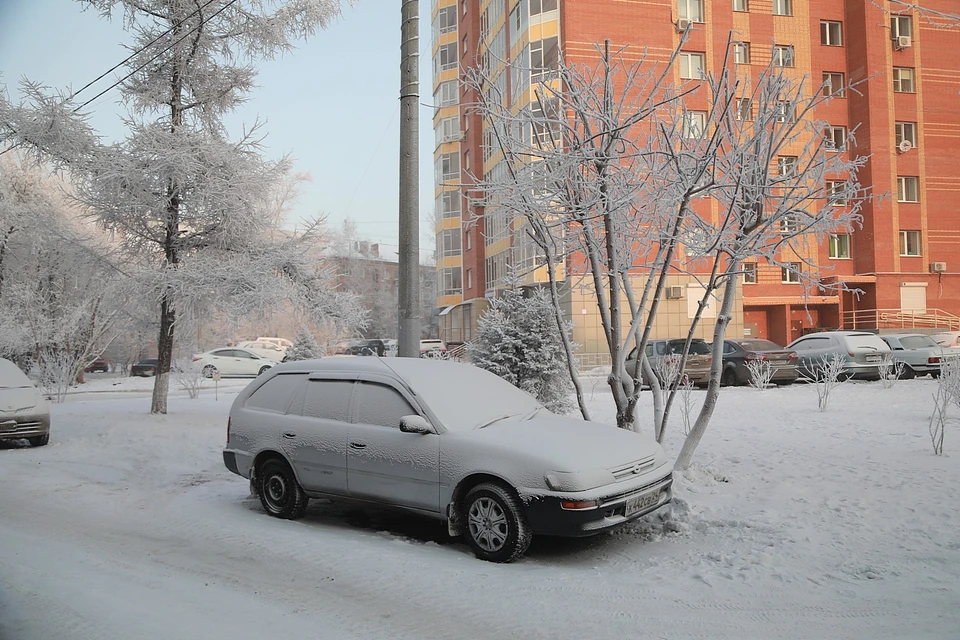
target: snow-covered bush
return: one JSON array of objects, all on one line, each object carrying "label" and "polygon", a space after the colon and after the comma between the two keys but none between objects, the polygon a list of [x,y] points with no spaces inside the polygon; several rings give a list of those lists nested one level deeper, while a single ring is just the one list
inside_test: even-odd
[{"label": "snow-covered bush", "polygon": [[955,405],[960,409],[960,360],[954,358],[944,360],[941,365],[941,370],[936,391],[933,395],[934,403],[934,409],[929,422],[929,431],[935,455],[942,455],[943,451],[944,432],[949,405]]},{"label": "snow-covered bush", "polygon": [[67,349],[53,349],[43,349],[39,358],[35,361],[31,374],[38,382],[43,391],[54,402],[59,403],[64,400],[69,387],[76,383],[77,377],[83,366],[85,359],[82,354],[75,353]]},{"label": "snow-covered bush", "polygon": [[[571,390],[563,344],[556,325],[549,296],[544,290],[534,289],[526,297],[520,287],[504,290],[502,297],[492,300],[490,307],[479,319],[476,340],[468,345],[467,352],[471,360],[476,366],[492,372],[535,397],[551,411],[562,413],[572,408],[568,396]],[[569,325],[564,329],[570,331]]]},{"label": "snow-covered bush", "polygon": [[319,358],[325,355],[324,350],[318,343],[313,336],[311,332],[301,328],[294,340],[292,345],[287,351],[285,361],[298,361]]},{"label": "snow-covered bush", "polygon": [[684,435],[688,435],[691,427],[691,416],[693,408],[693,397],[692,392],[695,386],[688,376],[684,375],[681,383],[679,387],[679,391],[681,403],[680,407],[683,420],[684,430]]},{"label": "snow-covered bush", "polygon": [[832,356],[822,356],[819,363],[815,367],[815,373],[813,381],[815,385],[818,396],[819,411],[826,411],[831,393],[838,385],[846,380],[840,377],[845,363],[845,359],[837,353]]},{"label": "snow-covered bush", "polygon": [[883,360],[878,366],[878,370],[883,388],[888,389],[893,388],[898,380],[902,377],[905,365],[903,361],[894,361],[891,354],[884,354]]},{"label": "snow-covered bush", "polygon": [[746,366],[750,375],[749,382],[750,386],[758,390],[762,391],[769,385],[773,375],[774,370],[769,361],[765,360],[754,359],[746,361]]},{"label": "snow-covered bush", "polygon": [[198,398],[201,389],[205,380],[198,362],[193,362],[192,359],[182,359],[173,363],[171,370],[174,377],[180,388],[187,391],[190,398],[194,399]]}]

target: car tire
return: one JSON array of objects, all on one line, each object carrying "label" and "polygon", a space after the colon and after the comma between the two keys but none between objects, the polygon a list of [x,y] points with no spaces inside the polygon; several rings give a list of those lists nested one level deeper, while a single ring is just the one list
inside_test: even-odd
[{"label": "car tire", "polygon": [[271,367],[267,365],[263,366],[259,369],[258,375],[261,375],[268,371]]},{"label": "car tire", "polygon": [[308,498],[299,484],[291,468],[285,461],[275,458],[271,458],[262,463],[257,473],[257,490],[262,506],[268,514],[283,519],[297,519],[303,517],[308,503]]},{"label": "car tire", "polygon": [[933,379],[937,379],[940,377],[941,373],[938,371],[932,371],[934,372],[930,372],[930,377]]},{"label": "car tire", "polygon": [[721,380],[721,385],[728,387],[737,385],[737,380],[735,371],[731,368],[726,370],[722,375]]},{"label": "car tire", "polygon": [[49,433],[41,436],[32,437],[27,439],[31,447],[38,447],[47,445],[49,441]]},{"label": "car tire", "polygon": [[512,562],[522,556],[530,545],[533,533],[528,523],[520,501],[512,492],[500,484],[492,483],[481,483],[471,489],[463,499],[462,520],[467,540],[477,558],[491,562],[504,563]]},{"label": "car tire", "polygon": [[213,377],[217,370],[213,365],[207,365],[203,367],[202,372],[203,377],[208,378],[213,378]]},{"label": "car tire", "polygon": [[914,369],[908,365],[905,364],[899,376],[899,379],[904,380],[910,380],[916,378],[916,373]]}]

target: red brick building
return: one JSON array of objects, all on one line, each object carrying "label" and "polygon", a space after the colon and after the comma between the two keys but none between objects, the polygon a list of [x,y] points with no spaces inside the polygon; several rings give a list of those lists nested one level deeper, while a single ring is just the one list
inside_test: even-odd
[{"label": "red brick building", "polygon": [[[504,266],[525,259],[511,228],[491,212],[470,208],[469,187],[457,189],[475,174],[496,171],[498,159],[483,149],[483,123],[464,106],[478,100],[458,81],[484,52],[530,69],[562,55],[568,63],[596,63],[595,44],[609,39],[613,48],[630,44],[627,59],[666,60],[680,41],[682,27],[692,23],[691,36],[683,47],[686,62],[674,71],[678,84],[693,66],[712,71],[721,66],[730,32],[735,31],[737,66],[757,75],[777,55],[797,78],[809,77],[808,86],[861,84],[824,104],[814,116],[828,122],[842,134],[855,131],[856,154],[870,156],[859,181],[885,197],[866,203],[862,229],[819,246],[820,277],[824,283],[842,282],[862,292],[808,297],[777,269],[759,263],[742,285],[742,306],[730,330],[786,343],[812,328],[960,327],[960,164],[956,156],[960,143],[960,24],[946,29],[890,0],[646,0],[434,0],[432,13],[437,142],[438,302],[460,326],[460,335],[468,336],[484,300],[501,282]],[[934,12],[959,13],[958,0],[926,0],[922,6]],[[504,88],[519,104],[528,97],[510,85],[516,75],[505,73]],[[571,301],[570,318],[581,322],[579,304]],[[662,331],[676,333],[672,324]]]}]

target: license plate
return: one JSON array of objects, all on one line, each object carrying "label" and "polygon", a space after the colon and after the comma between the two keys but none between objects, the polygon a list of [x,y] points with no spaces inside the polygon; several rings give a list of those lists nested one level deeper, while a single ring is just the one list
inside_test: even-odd
[{"label": "license plate", "polygon": [[868,355],[865,359],[867,363],[872,363],[879,362],[882,360],[882,356],[878,355]]},{"label": "license plate", "polygon": [[628,499],[625,506],[625,516],[628,517],[634,514],[658,503],[660,491],[658,490],[652,492]]}]

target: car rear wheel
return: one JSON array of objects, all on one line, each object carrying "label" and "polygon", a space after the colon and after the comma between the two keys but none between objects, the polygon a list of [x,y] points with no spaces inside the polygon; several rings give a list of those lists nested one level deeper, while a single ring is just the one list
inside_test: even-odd
[{"label": "car rear wheel", "polygon": [[262,375],[272,367],[266,365],[262,366],[259,370],[258,375]]},{"label": "car rear wheel", "polygon": [[202,375],[206,378],[212,378],[218,369],[212,365],[205,365],[202,370]]},{"label": "car rear wheel", "polygon": [[482,483],[471,489],[464,498],[463,519],[467,540],[477,557],[491,562],[506,563],[517,559],[525,553],[532,539],[532,531],[528,524],[520,502],[511,491],[501,485],[493,483]]},{"label": "car rear wheel", "polygon": [[261,465],[257,474],[257,491],[263,507],[270,515],[284,519],[298,519],[304,515],[308,502],[308,498],[298,483],[292,470],[286,462],[275,458],[270,458]]},{"label": "car rear wheel", "polygon": [[732,369],[727,369],[723,374],[721,378],[721,384],[724,386],[735,386],[737,382],[735,371]]},{"label": "car rear wheel", "polygon": [[905,363],[901,371],[898,379],[907,380],[913,379],[916,377],[916,373],[914,369]]},{"label": "car rear wheel", "polygon": [[49,441],[49,434],[45,434],[45,435],[28,438],[29,444],[33,447],[38,447],[47,445]]}]

